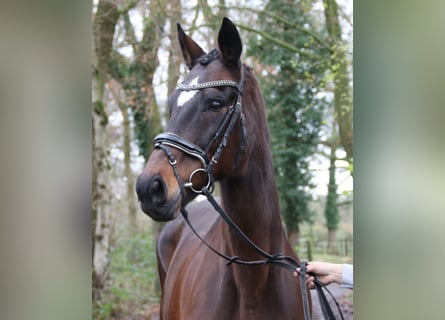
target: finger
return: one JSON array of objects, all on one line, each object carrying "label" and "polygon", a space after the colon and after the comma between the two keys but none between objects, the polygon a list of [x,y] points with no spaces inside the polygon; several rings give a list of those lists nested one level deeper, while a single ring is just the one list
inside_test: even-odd
[{"label": "finger", "polygon": [[305,282],[307,283],[306,284],[309,289],[313,289],[315,286],[314,282],[309,280]]}]

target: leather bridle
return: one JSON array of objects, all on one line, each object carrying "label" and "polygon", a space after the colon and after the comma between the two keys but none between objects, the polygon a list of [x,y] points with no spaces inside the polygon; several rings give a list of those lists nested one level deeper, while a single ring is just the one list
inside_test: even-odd
[{"label": "leather bridle", "polygon": [[[242,69],[240,83],[230,80],[220,80],[188,85],[181,83],[176,87],[183,91],[201,90],[206,88],[227,87],[233,87],[237,90],[235,104],[230,106],[219,127],[205,149],[202,148],[182,137],[170,132],[160,133],[154,140],[154,148],[161,148],[166,155],[176,177],[182,196],[181,212],[186,222],[197,237],[214,253],[226,260],[227,265],[234,263],[245,265],[273,265],[287,269],[294,272],[299,268],[300,283],[302,295],[304,314],[306,320],[310,320],[310,315],[306,282],[306,261],[298,262],[293,257],[280,254],[271,254],[267,253],[250,240],[217,202],[212,195],[214,184],[213,169],[218,162],[236,123],[239,118],[242,133],[239,156],[243,154],[246,144],[246,121],[242,109],[242,97],[244,82],[244,73]],[[245,261],[236,256],[231,257],[215,249],[204,239],[198,233],[190,222],[184,201],[184,192],[188,188],[195,193],[205,195],[209,201],[222,218],[238,235],[245,242],[264,259],[253,261]],[[169,147],[177,149],[192,157],[197,158],[204,167],[194,170],[190,175],[187,182],[182,181],[177,168],[177,161]],[[321,309],[326,319],[336,320],[322,288],[326,289],[336,303],[342,320],[343,315],[337,302],[330,291],[319,281],[315,277],[314,283],[320,300]],[[194,187],[192,180],[195,174],[202,172],[207,175],[207,181],[203,187]],[[208,155],[211,148],[220,138],[220,142],[211,159]]]},{"label": "leather bridle", "polygon": [[[246,128],[245,117],[242,111],[242,96],[244,79],[242,75],[241,81],[238,83],[232,80],[222,80],[212,81],[190,85],[179,83],[177,87],[179,90],[186,91],[200,90],[208,88],[225,87],[232,87],[236,89],[236,96],[235,103],[229,108],[220,125],[205,149],[202,148],[182,137],[173,133],[168,132],[162,133],[155,137],[154,142],[154,148],[161,148],[167,155],[172,166],[176,161],[173,155],[168,153],[165,146],[173,147],[191,156],[196,158],[202,163],[203,167],[193,171],[189,177],[188,182],[182,183],[180,187],[185,188],[189,188],[196,193],[202,193],[200,189],[193,186],[192,179],[195,174],[202,172],[207,175],[207,182],[205,185],[206,188],[213,191],[214,185],[213,169],[220,159],[223,149],[226,147],[229,136],[236,122],[240,119],[242,138],[239,153],[243,154],[246,143]],[[211,158],[207,156],[212,147],[221,137],[221,140],[215,152]]]}]

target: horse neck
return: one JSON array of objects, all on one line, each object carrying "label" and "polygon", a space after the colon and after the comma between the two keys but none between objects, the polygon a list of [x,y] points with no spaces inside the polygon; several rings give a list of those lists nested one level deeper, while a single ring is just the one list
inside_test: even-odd
[{"label": "horse neck", "polygon": [[[249,162],[247,173],[241,176],[229,178],[221,182],[221,191],[222,201],[224,208],[242,231],[258,246],[267,252],[272,253],[282,252],[284,233],[279,208],[279,204],[270,152],[267,148],[265,155],[259,156],[252,156]],[[226,225],[223,232],[226,232],[225,239],[228,239],[227,248],[232,255],[237,255],[246,260],[257,260],[261,258],[251,247],[247,246],[243,240]]]},{"label": "horse neck", "polygon": [[[245,91],[243,97],[243,105],[245,109],[248,128],[247,147],[239,164],[238,170],[233,176],[221,181],[221,193],[223,206],[242,231],[256,244],[264,250],[270,253],[281,252],[285,237],[280,214],[278,197],[271,154],[269,146],[269,138],[265,111],[264,100],[259,89],[258,82],[247,67],[245,74]],[[244,249],[241,251],[251,259],[259,259],[258,255],[235,234],[226,228],[227,235],[231,238],[230,242],[233,255],[239,255],[238,250]]]}]

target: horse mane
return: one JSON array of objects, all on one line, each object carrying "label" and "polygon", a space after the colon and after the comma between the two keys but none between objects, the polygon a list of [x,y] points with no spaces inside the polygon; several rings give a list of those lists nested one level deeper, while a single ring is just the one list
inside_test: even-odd
[{"label": "horse mane", "polygon": [[[247,147],[246,154],[250,154],[248,161],[244,162],[247,164],[255,160],[271,162],[266,164],[264,166],[272,169],[271,173],[273,176],[273,167],[269,144],[269,133],[266,116],[265,103],[259,87],[258,82],[253,73],[251,68],[243,64],[244,74],[244,88],[242,104],[243,102],[243,111],[245,114],[247,122]],[[242,169],[244,174],[250,168],[245,164]]]},{"label": "horse mane", "polygon": [[[265,166],[270,168],[271,165],[273,174],[273,168],[269,148],[269,134],[265,110],[265,103],[257,80],[252,72],[252,68],[242,63],[242,69],[244,73],[243,108],[247,121],[247,140],[251,137],[255,137],[255,139],[250,139],[247,143],[249,150],[246,152],[251,155],[249,161],[245,162],[250,164],[253,157],[255,160],[262,159],[270,162],[270,166]],[[213,61],[221,57],[221,54],[219,50],[215,48],[208,53],[200,57],[198,61],[202,66],[206,66]],[[242,169],[241,174],[245,175],[249,169],[246,164]]]}]

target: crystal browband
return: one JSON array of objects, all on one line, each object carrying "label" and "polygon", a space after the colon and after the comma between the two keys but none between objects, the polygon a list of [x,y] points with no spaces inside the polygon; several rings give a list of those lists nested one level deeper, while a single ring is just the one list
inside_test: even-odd
[{"label": "crystal browband", "polygon": [[187,91],[200,90],[202,89],[216,87],[229,86],[237,88],[239,91],[239,86],[237,82],[230,80],[220,80],[216,81],[212,81],[191,85],[187,85],[183,83],[178,83],[177,88],[181,90]]}]

